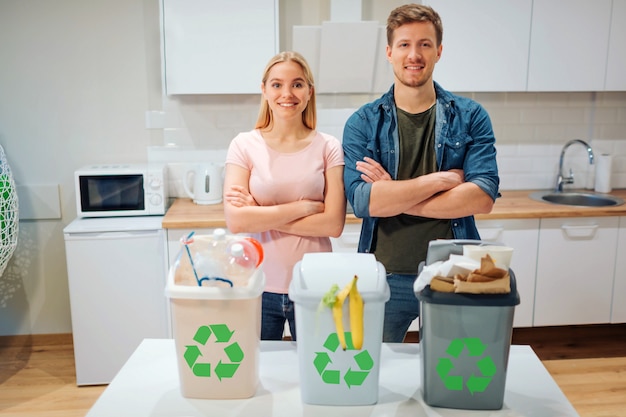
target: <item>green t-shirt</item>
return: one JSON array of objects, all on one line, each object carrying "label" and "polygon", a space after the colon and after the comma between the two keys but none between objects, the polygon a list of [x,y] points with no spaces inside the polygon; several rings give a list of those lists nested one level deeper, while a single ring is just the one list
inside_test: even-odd
[{"label": "green t-shirt", "polygon": [[[384,265],[388,273],[409,274],[417,274],[419,262],[426,259],[429,241],[437,239],[451,239],[453,236],[449,220],[432,219],[405,214],[401,214],[393,217],[380,218],[377,229],[375,251],[376,258]],[[411,114],[397,108],[398,119],[400,152],[398,175],[398,180],[410,179],[437,171],[436,155],[434,145],[434,136],[436,112],[434,104],[430,109],[418,114]]]}]

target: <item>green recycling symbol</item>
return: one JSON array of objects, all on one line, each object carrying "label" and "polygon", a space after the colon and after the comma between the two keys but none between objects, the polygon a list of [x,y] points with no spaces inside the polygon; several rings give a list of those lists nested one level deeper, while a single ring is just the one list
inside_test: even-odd
[{"label": "green recycling symbol", "polygon": [[[220,359],[218,363],[214,368],[214,373],[220,381],[224,378],[232,378],[244,358],[244,354],[238,343],[234,342],[223,349],[230,362],[224,362]],[[234,332],[230,330],[226,324],[214,324],[206,326],[200,326],[196,332],[193,340],[204,347],[212,335],[215,337],[215,343],[221,344],[229,342]],[[199,377],[211,377],[211,363],[202,363],[197,361],[202,355],[199,345],[186,345],[184,356],[185,361],[195,375]]]},{"label": "green recycling symbol", "polygon": [[[480,376],[473,374],[468,378],[465,384],[472,395],[477,392],[484,392],[491,381],[492,377],[496,374],[497,370],[496,366],[493,361],[489,356],[485,356],[476,360],[476,366],[482,375]],[[459,338],[451,341],[445,352],[454,358],[458,358],[466,346],[469,357],[481,357],[486,347],[479,338]],[[443,357],[439,359],[436,369],[437,373],[443,381],[446,388],[452,391],[462,391],[464,388],[464,380],[463,376],[451,375],[454,365],[452,359]]]},{"label": "green recycling symbol", "polygon": [[[323,346],[328,351],[321,352],[317,352],[313,363],[323,382],[327,384],[341,384],[341,371],[332,369],[327,369],[328,365],[333,362],[328,352],[336,352],[340,345],[339,339],[336,333],[331,333],[327,338]],[[355,370],[351,367],[346,371],[343,379],[349,388],[362,385],[374,365],[374,361],[367,350],[363,350],[353,356],[354,360],[359,370]],[[350,331],[345,333],[347,351],[356,350],[353,345]]]}]

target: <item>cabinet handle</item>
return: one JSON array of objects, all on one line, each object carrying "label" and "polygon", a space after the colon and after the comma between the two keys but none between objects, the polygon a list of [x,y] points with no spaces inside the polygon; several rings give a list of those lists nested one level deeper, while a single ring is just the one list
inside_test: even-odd
[{"label": "cabinet handle", "polygon": [[592,238],[595,234],[599,226],[595,224],[593,225],[562,225],[562,229],[566,236],[573,239],[579,239]]}]

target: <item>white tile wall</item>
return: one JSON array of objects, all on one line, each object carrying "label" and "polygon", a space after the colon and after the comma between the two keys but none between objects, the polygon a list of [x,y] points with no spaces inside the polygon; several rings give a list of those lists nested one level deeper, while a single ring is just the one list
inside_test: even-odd
[{"label": "white tile wall", "polygon": [[[560,155],[563,145],[549,144],[534,144],[530,145],[518,144],[503,144],[497,146],[497,158],[502,190],[548,189],[555,186]],[[585,149],[579,145],[572,145],[567,150],[564,159],[564,172],[568,173],[571,168],[574,175],[574,184],[565,187],[593,189],[595,174],[595,165],[590,165]],[[612,176],[612,182],[613,188],[626,188],[626,140],[607,140],[594,139],[587,141],[596,154],[609,153],[613,155]]]},{"label": "white tile wall", "polygon": [[[490,114],[495,133],[502,190],[548,189],[553,187],[556,179],[559,156],[563,145],[571,139],[578,138],[590,143],[596,153],[613,153],[613,188],[626,188],[626,92],[582,93],[475,93],[463,94],[480,102]],[[183,166],[195,158],[219,158],[237,133],[252,128],[256,119],[260,95],[228,96],[200,96],[165,98],[163,104],[164,118],[159,114],[155,122],[162,123],[163,142],[171,146],[156,147],[149,152],[149,161],[154,158],[171,163],[170,170],[174,178],[184,170]],[[374,99],[380,95],[320,95],[318,97],[318,129],[333,135],[341,140],[345,121],[359,106]],[[593,188],[594,167],[589,165],[583,148],[575,145],[568,149],[565,159],[565,168],[574,170],[575,188]],[[179,184],[174,184],[173,189],[177,190]]]}]

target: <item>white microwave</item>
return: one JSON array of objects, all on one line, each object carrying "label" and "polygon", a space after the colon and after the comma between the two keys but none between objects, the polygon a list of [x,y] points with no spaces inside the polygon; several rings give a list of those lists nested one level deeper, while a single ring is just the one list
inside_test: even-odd
[{"label": "white microwave", "polygon": [[165,165],[161,164],[103,164],[86,166],[75,171],[75,181],[77,212],[78,217],[144,216],[165,214],[167,202],[167,185]]}]

